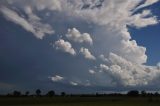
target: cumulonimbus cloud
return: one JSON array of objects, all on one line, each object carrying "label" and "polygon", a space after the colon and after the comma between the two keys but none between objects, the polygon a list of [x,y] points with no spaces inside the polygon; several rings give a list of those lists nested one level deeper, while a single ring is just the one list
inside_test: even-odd
[{"label": "cumulonimbus cloud", "polygon": [[[5,5],[12,5],[21,4],[20,7],[27,13],[31,20],[35,20],[40,24],[31,24],[36,21],[30,21],[25,19],[21,17],[16,13],[9,9],[1,7],[1,12],[6,18],[15,23],[20,25],[28,31],[33,33],[41,38],[46,34],[51,34],[52,31],[49,24],[45,24],[43,28],[35,12],[35,14],[32,13],[29,8],[32,10],[39,11],[46,10],[55,13],[59,13],[63,17],[67,16],[74,20],[73,22],[70,22],[70,19],[65,19],[61,18],[64,23],[64,20],[69,21],[68,23],[71,27],[75,21],[83,21],[87,24],[84,25],[80,24],[76,24],[78,27],[71,29],[68,30],[67,35],[65,31],[64,33],[65,37],[69,40],[76,42],[76,45],[80,46],[79,43],[87,43],[91,44],[94,43],[90,49],[86,49],[90,47],[81,47],[80,53],[87,59],[95,60],[97,64],[92,64],[92,66],[93,70],[86,69],[86,71],[81,72],[76,76],[74,78],[70,77],[66,74],[65,78],[68,79],[68,82],[74,82],[68,84],[76,85],[103,86],[103,87],[112,86],[119,86],[117,85],[126,86],[144,86],[152,84],[154,80],[160,76],[160,69],[156,66],[148,66],[143,64],[147,62],[146,48],[137,44],[137,43],[134,39],[133,41],[127,26],[133,26],[137,28],[141,28],[146,27],[150,25],[154,25],[159,23],[159,22],[156,16],[154,16],[150,10],[146,9],[136,13],[134,12],[136,11],[159,1],[160,0],[147,0],[142,4],[143,0],[80,0],[27,0],[9,0],[1,2]],[[55,41],[55,49],[61,50],[72,55],[76,55],[75,49],[80,49],[78,48],[73,48],[71,43],[62,39]],[[87,75],[94,74],[94,78],[80,76],[80,74]],[[88,33],[82,33],[78,30],[88,28]],[[72,80],[76,77],[78,81],[76,83]],[[76,70],[69,70],[67,73],[71,73]],[[60,20],[54,16],[53,20]],[[90,38],[93,33],[94,35],[94,39]],[[93,31],[90,36],[89,31]],[[93,54],[89,51],[94,51],[94,54]],[[35,30],[38,26],[38,31]],[[25,8],[29,5],[28,9]],[[100,60],[96,57],[99,56]],[[87,28],[86,25],[90,25]]]}]

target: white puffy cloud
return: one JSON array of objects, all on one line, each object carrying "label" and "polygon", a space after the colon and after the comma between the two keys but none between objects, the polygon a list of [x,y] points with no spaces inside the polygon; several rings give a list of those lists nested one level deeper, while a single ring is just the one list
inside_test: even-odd
[{"label": "white puffy cloud", "polygon": [[109,58],[110,64],[109,66],[103,65],[105,64],[101,65],[100,64],[100,69],[104,70],[105,73],[113,78],[112,80],[116,82],[115,83],[126,86],[135,86],[140,85],[140,86],[149,84],[152,81],[158,76],[160,75],[160,70],[159,70],[155,67],[141,65],[139,64],[135,64],[113,53],[110,53]]},{"label": "white puffy cloud", "polygon": [[53,34],[54,32],[54,31],[49,24],[44,24],[40,22],[40,18],[37,16],[33,14],[31,9],[29,10],[25,10],[27,11],[29,15],[29,19],[28,20],[20,16],[17,12],[6,7],[2,6],[1,8],[0,6],[0,12],[5,16],[7,20],[11,21],[18,25],[19,25],[25,29],[26,30],[34,34],[37,38],[41,39],[47,34]]},{"label": "white puffy cloud", "polygon": [[89,72],[91,74],[95,74],[96,72],[94,70],[90,69]]},{"label": "white puffy cloud", "polygon": [[106,71],[104,70],[109,70],[109,67],[108,66],[104,64],[100,64],[100,69]]},{"label": "white puffy cloud", "polygon": [[57,75],[54,76],[49,78],[54,82],[58,82],[63,80],[65,79],[61,76]]},{"label": "white puffy cloud", "polygon": [[61,50],[68,53],[72,55],[76,55],[76,53],[74,49],[73,49],[71,44],[69,42],[62,40],[64,39],[59,39],[59,40],[55,42],[56,49]]},{"label": "white puffy cloud", "polygon": [[90,34],[86,33],[81,34],[76,28],[72,28],[74,29],[68,29],[68,33],[66,35],[67,38],[75,42],[81,43],[85,43],[83,42],[87,43],[92,44],[93,42],[91,37]]},{"label": "white puffy cloud", "polygon": [[80,54],[81,52],[82,56],[83,54],[86,59],[95,60],[96,59],[95,56],[92,55],[90,51],[86,48],[83,48],[83,46],[80,50]]},{"label": "white puffy cloud", "polygon": [[[141,46],[138,46],[135,40],[130,41],[132,40],[125,40],[127,41],[123,40],[121,41],[122,47],[122,51],[120,52],[124,53],[120,55],[126,58],[126,59],[132,62],[139,64],[146,63],[147,59],[147,57],[145,53],[146,52],[146,48]],[[132,55],[129,55],[130,54]]]}]

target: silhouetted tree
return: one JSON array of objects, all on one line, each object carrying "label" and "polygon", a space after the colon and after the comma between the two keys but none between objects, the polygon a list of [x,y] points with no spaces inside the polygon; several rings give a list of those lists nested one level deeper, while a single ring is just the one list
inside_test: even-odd
[{"label": "silhouetted tree", "polygon": [[159,93],[157,92],[155,92],[154,96],[159,96]]},{"label": "silhouetted tree", "polygon": [[36,95],[39,96],[41,95],[41,90],[39,89],[36,90]]},{"label": "silhouetted tree", "polygon": [[100,96],[98,92],[96,92],[96,95],[97,97]]},{"label": "silhouetted tree", "polygon": [[65,96],[67,94],[65,92],[61,92],[61,96]]},{"label": "silhouetted tree", "polygon": [[132,90],[128,92],[127,95],[130,96],[138,96],[139,95],[139,91],[135,90]]},{"label": "silhouetted tree", "polygon": [[144,96],[148,95],[147,94],[145,90],[143,90],[142,92],[141,90],[141,95]]},{"label": "silhouetted tree", "polygon": [[26,91],[25,94],[25,96],[28,96],[29,95],[29,91]]},{"label": "silhouetted tree", "polygon": [[13,96],[17,96],[15,97],[20,96],[21,96],[21,92],[20,91],[16,91],[16,89],[13,93]]},{"label": "silhouetted tree", "polygon": [[5,95],[7,96],[8,97],[12,96],[13,95],[9,93]]},{"label": "silhouetted tree", "polygon": [[55,95],[55,91],[51,90],[52,91],[49,91],[46,95],[50,97],[56,96]]}]

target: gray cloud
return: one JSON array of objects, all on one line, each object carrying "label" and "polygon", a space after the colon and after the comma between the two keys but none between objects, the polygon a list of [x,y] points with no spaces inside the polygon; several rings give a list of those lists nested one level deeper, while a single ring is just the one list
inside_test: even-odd
[{"label": "gray cloud", "polygon": [[98,57],[104,62],[108,62],[108,59],[102,54]]}]

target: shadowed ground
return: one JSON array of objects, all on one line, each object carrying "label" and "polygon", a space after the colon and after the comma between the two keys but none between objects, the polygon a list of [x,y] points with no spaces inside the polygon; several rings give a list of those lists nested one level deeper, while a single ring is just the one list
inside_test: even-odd
[{"label": "shadowed ground", "polygon": [[53,98],[47,97],[1,97],[0,100],[0,105],[3,106],[160,106],[160,97],[51,97]]}]

